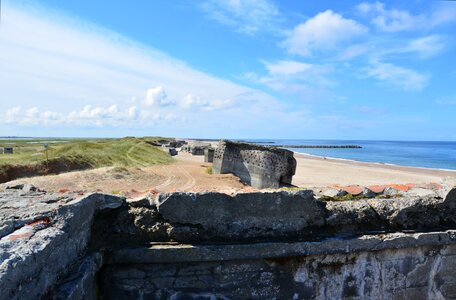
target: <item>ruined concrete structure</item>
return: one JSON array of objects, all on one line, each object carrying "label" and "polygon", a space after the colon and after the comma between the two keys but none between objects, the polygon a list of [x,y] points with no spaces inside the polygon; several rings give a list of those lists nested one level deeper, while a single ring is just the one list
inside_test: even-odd
[{"label": "ruined concrete structure", "polygon": [[104,299],[405,299],[450,299],[456,297],[456,189],[429,193],[425,196],[403,194],[397,197],[328,202],[317,199],[311,191],[236,194],[232,196],[218,193],[174,193],[132,200],[97,193],[86,195],[74,193],[50,194],[27,185],[13,187],[0,194],[0,299],[96,299],[100,296]]},{"label": "ruined concrete structure", "polygon": [[216,151],[212,148],[206,148],[204,151],[204,162],[208,162],[212,163],[214,158],[214,151]]},{"label": "ruined concrete structure", "polygon": [[205,149],[211,148],[211,144],[209,143],[202,142],[196,141],[191,141],[186,145],[182,146],[181,151],[191,153],[192,155],[196,155],[200,156],[205,155]]},{"label": "ruined concrete structure", "polygon": [[0,153],[5,154],[12,154],[14,153],[14,149],[11,147],[4,147]]},{"label": "ruined concrete structure", "polygon": [[213,170],[214,174],[232,173],[237,176],[246,183],[256,188],[277,188],[282,184],[290,185],[292,181],[292,177],[295,173],[296,167],[296,161],[293,156],[293,152],[288,150],[264,147],[251,144],[226,141],[220,141],[220,142],[214,153]]}]

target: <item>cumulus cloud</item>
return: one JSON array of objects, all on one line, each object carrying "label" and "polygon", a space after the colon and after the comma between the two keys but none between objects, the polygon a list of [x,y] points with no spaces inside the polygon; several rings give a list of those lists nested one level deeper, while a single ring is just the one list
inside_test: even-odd
[{"label": "cumulus cloud", "polygon": [[146,97],[144,100],[144,105],[149,106],[162,106],[169,105],[174,103],[175,102],[168,98],[167,94],[162,86],[158,86],[158,87],[148,89],[146,93]]},{"label": "cumulus cloud", "polygon": [[[133,134],[140,132],[173,135],[195,134],[219,136],[237,132],[247,122],[252,130],[262,128],[272,115],[277,115],[282,107],[279,101],[266,93],[199,71],[159,51],[114,33],[66,16],[34,6],[23,6],[18,2],[6,2],[2,14],[2,25],[0,39],[0,107],[1,123],[25,125],[30,124],[46,124],[50,129],[41,128],[40,136],[58,129],[60,134],[66,134],[61,125],[86,126],[97,128],[116,126],[133,127],[143,131],[103,130],[104,134]],[[229,127],[220,123],[221,119],[232,120],[233,125]],[[182,127],[174,122],[189,119],[188,126]],[[204,118],[200,118],[200,110],[213,112]],[[74,129],[74,134],[91,135],[92,131],[82,133]],[[3,127],[5,135],[11,134]],[[16,104],[17,108],[11,108],[11,103]],[[185,105],[178,104],[184,98]]]},{"label": "cumulus cloud", "polygon": [[379,31],[390,32],[411,31],[426,28],[430,28],[450,22],[456,21],[456,8],[453,6],[440,6],[431,13],[429,14],[413,14],[406,10],[394,9],[386,9],[385,4],[378,1],[374,3],[363,2],[356,6],[357,11],[362,15],[371,18],[371,22]]},{"label": "cumulus cloud", "polygon": [[326,10],[309,19],[305,22],[300,24],[294,28],[283,43],[283,45],[289,53],[307,56],[316,50],[328,50],[333,49],[343,42],[351,40],[356,37],[365,34],[368,30],[367,28],[354,20],[345,18],[338,14],[330,10]]},{"label": "cumulus cloud", "polygon": [[0,114],[1,119],[0,123],[9,124],[13,123],[18,125],[27,126],[45,125],[46,126],[70,126],[74,127],[87,126],[94,126],[101,127],[105,126],[114,127],[122,126],[136,122],[139,125],[156,124],[157,121],[181,121],[185,119],[177,116],[176,114],[168,112],[162,112],[155,110],[140,109],[136,106],[132,106],[120,109],[115,104],[108,107],[94,107],[91,105],[87,105],[79,110],[74,110],[67,113],[52,111],[41,111],[35,107],[24,109],[20,107],[14,107],[7,110],[4,114]]},{"label": "cumulus cloud", "polygon": [[366,68],[366,76],[374,78],[406,91],[418,91],[423,89],[428,83],[430,76],[425,74],[422,74],[411,69],[406,68],[402,67],[389,63],[385,63],[377,61],[372,61],[369,67]]},{"label": "cumulus cloud", "polygon": [[241,33],[251,35],[261,31],[270,31],[275,29],[279,15],[279,10],[273,2],[269,0],[207,0],[201,6],[202,10],[212,19],[217,21],[222,24],[229,26]]}]

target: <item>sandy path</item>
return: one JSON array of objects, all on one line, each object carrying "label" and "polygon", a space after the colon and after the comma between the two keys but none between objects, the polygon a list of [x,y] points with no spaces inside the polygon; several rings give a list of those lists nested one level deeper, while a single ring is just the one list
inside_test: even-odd
[{"label": "sandy path", "polygon": [[0,187],[7,185],[23,183],[30,183],[45,190],[50,191],[68,190],[75,191],[100,191],[108,193],[134,194],[137,192],[155,191],[159,192],[182,191],[222,191],[231,193],[241,189],[245,189],[245,185],[240,182],[238,178],[230,174],[216,175],[211,175],[207,173],[207,168],[212,164],[204,163],[204,156],[193,156],[187,153],[179,153],[175,163],[167,165],[159,165],[147,167],[135,168],[120,168],[116,167],[102,168],[92,170],[71,172],[57,175],[40,176],[36,177],[19,179],[6,184],[0,184]]}]

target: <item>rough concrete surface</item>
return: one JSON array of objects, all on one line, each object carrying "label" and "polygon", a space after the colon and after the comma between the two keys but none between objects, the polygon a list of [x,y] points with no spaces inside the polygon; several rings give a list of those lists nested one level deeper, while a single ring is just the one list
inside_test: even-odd
[{"label": "rough concrete surface", "polygon": [[324,201],[315,197],[313,191],[249,193],[230,196],[217,193],[175,193],[128,200],[111,195],[97,194],[80,195],[74,193],[50,194],[29,185],[10,187],[0,194],[0,299],[112,299],[449,299],[456,298],[456,189],[437,193],[429,193],[423,190],[411,190],[387,199],[381,197],[367,198],[350,201]]},{"label": "rough concrete surface", "polygon": [[264,147],[251,144],[226,141],[220,141],[214,153],[213,162],[213,174],[219,174],[232,173],[239,177],[242,181],[256,188],[277,188],[282,184],[286,184],[290,185],[292,181],[292,177],[295,173],[296,169],[296,160],[293,156],[293,152],[288,150]]}]

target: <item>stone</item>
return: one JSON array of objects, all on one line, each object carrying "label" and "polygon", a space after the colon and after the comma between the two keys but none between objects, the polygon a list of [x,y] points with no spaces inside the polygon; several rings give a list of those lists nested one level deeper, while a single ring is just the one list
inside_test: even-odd
[{"label": "stone", "polygon": [[251,144],[226,141],[220,141],[214,153],[213,174],[220,174],[231,173],[237,176],[244,182],[255,188],[277,188],[282,184],[290,185],[292,181],[292,177],[295,173],[296,169],[296,160],[293,156],[293,152],[288,150],[282,149],[264,147]]},{"label": "stone", "polygon": [[219,193],[173,193],[159,195],[153,205],[147,205],[144,198],[133,201],[111,195],[96,193],[83,196],[71,192],[54,194],[23,186],[0,191],[0,299],[154,299],[158,298],[281,299],[353,299],[454,298],[456,294],[454,269],[456,264],[456,189],[447,190],[446,194],[421,194],[406,192],[400,197],[363,199],[350,201],[323,201],[316,198],[311,190],[293,192],[247,193],[230,196]]},{"label": "stone", "polygon": [[342,197],[348,194],[345,190],[339,189],[329,188],[331,189],[326,189],[322,194],[323,196],[332,198],[341,197]]},{"label": "stone", "polygon": [[406,192],[410,195],[413,195],[419,197],[424,197],[435,196],[437,195],[435,191],[431,189],[419,188],[412,188]]},{"label": "stone", "polygon": [[364,187],[366,188],[364,188],[362,193],[364,197],[371,198],[373,198],[377,196],[377,194],[368,188]]},{"label": "stone", "polygon": [[308,227],[318,227],[324,225],[324,203],[315,199],[312,191],[304,190],[294,193],[284,192],[262,193],[245,193],[232,196],[219,193],[181,193],[163,194],[159,196],[157,206],[158,211],[164,219],[171,223],[190,224],[196,226],[200,226],[214,237],[237,238],[246,239],[252,237],[278,236],[284,234],[297,233]]},{"label": "stone", "polygon": [[400,193],[399,192],[397,189],[390,187],[386,187],[383,192],[384,195],[387,196],[391,197],[396,196]]}]

